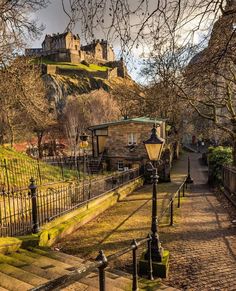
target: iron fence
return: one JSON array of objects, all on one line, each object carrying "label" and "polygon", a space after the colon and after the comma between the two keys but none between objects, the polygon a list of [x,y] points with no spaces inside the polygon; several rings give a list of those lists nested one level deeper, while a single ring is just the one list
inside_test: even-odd
[{"label": "iron fence", "polygon": [[224,187],[227,191],[229,193],[225,193],[230,200],[236,205],[236,168],[231,166],[223,166],[222,169],[222,183]]},{"label": "iron fence", "polygon": [[46,162],[38,160],[30,159],[4,159],[0,160],[0,192],[4,190],[9,192],[10,190],[14,191],[22,189],[27,188],[30,178],[33,177],[35,178],[37,185],[42,185],[55,182],[69,180],[81,179],[85,173],[83,165],[84,161],[78,158],[73,160],[72,158],[68,159],[58,157],[57,159],[51,159]]},{"label": "iron fence", "polygon": [[127,171],[115,174],[115,175],[100,179],[85,179],[80,183],[66,183],[56,186],[43,189],[36,186],[35,181],[31,181],[30,190],[4,191],[0,194],[0,236],[13,236],[24,235],[30,233],[38,227],[60,216],[77,208],[82,204],[124,184],[138,177],[139,175],[139,169],[132,169]]}]

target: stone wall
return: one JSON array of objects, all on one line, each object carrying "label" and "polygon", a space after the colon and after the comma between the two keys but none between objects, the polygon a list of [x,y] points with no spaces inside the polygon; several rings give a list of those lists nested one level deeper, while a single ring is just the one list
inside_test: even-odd
[{"label": "stone wall", "polygon": [[115,69],[108,69],[108,79],[114,78],[118,76],[118,72],[117,68],[113,68]]},{"label": "stone wall", "polygon": [[74,69],[76,70],[70,69],[66,69],[57,67],[56,73],[58,74],[65,75],[72,75],[70,74],[81,76],[79,77],[96,78],[108,79],[108,71],[96,71],[92,72],[81,69]]},{"label": "stone wall", "polygon": [[[125,166],[132,167],[135,165],[140,165],[148,159],[145,148],[143,144],[143,141],[148,139],[150,136],[152,125],[151,123],[137,123],[131,122],[131,123],[115,125],[108,128],[108,134],[107,141],[105,146],[107,150],[107,156],[109,161],[109,165],[110,169],[116,170],[118,161],[123,161]],[[134,134],[137,139],[137,144],[131,145],[128,144],[128,139],[130,134]],[[158,131],[158,135],[163,136],[160,133],[161,129],[159,126]]]},{"label": "stone wall", "polygon": [[124,60],[118,60],[120,61],[116,61],[108,62],[107,61],[106,66],[113,68],[117,68],[117,75],[122,78],[126,77],[128,75],[126,66],[125,65],[123,61]]}]

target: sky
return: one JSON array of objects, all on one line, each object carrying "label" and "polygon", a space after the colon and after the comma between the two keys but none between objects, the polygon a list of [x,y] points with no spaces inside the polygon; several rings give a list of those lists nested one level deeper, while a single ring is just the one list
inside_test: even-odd
[{"label": "sky", "polygon": [[[59,33],[63,33],[65,30],[69,21],[69,19],[63,11],[62,7],[61,0],[51,0],[47,8],[41,10],[36,12],[35,16],[38,20],[38,22],[43,24],[46,27],[41,37],[30,44],[29,43],[29,47],[41,47],[41,44],[46,34]],[[128,71],[132,78],[140,83],[144,83],[144,81],[140,75],[141,65],[142,61],[141,52],[146,54],[152,50],[151,45],[143,42],[143,47],[140,47],[137,49],[132,50],[132,61],[127,61]],[[185,37],[189,34],[187,32],[192,30],[192,28],[198,24],[199,19],[195,19],[187,24],[179,31],[181,36],[179,38],[180,41],[184,41]],[[113,40],[112,43],[117,59],[120,57],[120,42]],[[202,37],[202,32],[194,33],[195,42],[199,42]],[[99,39],[103,38],[103,32],[98,30],[96,34],[95,38]],[[78,23],[73,32],[76,34],[81,31]],[[151,5],[151,11],[153,8],[156,4],[156,0],[150,0]],[[137,21],[138,17],[135,13],[131,21]],[[86,42],[82,40],[82,44],[86,44]],[[107,16],[108,22],[109,20],[109,16]],[[130,1],[132,4],[134,0]]]},{"label": "sky", "polygon": [[[45,28],[41,37],[33,42],[28,45],[33,48],[41,48],[41,44],[44,40],[45,34],[59,33],[63,33],[68,23],[68,18],[63,11],[62,6],[60,0],[51,0],[49,5],[46,9],[42,9],[38,11],[34,16],[38,20],[39,24],[44,24]],[[128,71],[132,78],[138,82],[143,83],[142,77],[139,74],[141,67],[139,56],[136,51],[136,55],[133,57],[132,62],[127,62]],[[114,43],[112,43],[117,59],[120,55],[120,49],[118,44],[114,45]],[[78,33],[79,31],[75,28],[73,32]],[[102,32],[100,37],[98,34],[97,38],[102,38]],[[82,44],[86,44],[83,42],[82,40]]]}]

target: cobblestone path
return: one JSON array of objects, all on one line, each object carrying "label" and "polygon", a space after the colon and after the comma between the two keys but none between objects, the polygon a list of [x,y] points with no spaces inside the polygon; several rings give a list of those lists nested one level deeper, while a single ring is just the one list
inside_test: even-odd
[{"label": "cobblestone path", "polygon": [[[174,227],[162,228],[160,230],[164,248],[168,249],[171,253],[169,278],[164,283],[182,290],[207,291],[213,290],[222,291],[236,291],[236,226],[231,223],[236,214],[236,208],[233,213],[230,205],[223,196],[212,193],[207,186],[207,169],[200,164],[199,159],[199,154],[191,154],[191,163],[192,173],[191,175],[194,180],[194,185],[191,186],[191,194],[188,194],[182,206]],[[230,209],[232,216],[229,216]]]}]

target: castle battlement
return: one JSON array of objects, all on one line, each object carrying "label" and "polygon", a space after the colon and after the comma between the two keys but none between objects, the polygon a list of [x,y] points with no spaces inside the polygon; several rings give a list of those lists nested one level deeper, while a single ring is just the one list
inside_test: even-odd
[{"label": "castle battlement", "polygon": [[43,42],[42,43],[42,48],[28,49],[25,50],[25,55],[35,57],[46,57],[53,61],[67,62],[76,63],[80,63],[81,61],[94,62],[110,62],[115,61],[115,55],[112,46],[109,45],[107,41],[103,40],[95,40],[91,43],[83,46],[81,46],[81,42],[80,38],[78,34],[75,35],[69,31],[64,33],[60,34],[59,33],[50,35],[46,34]]}]

